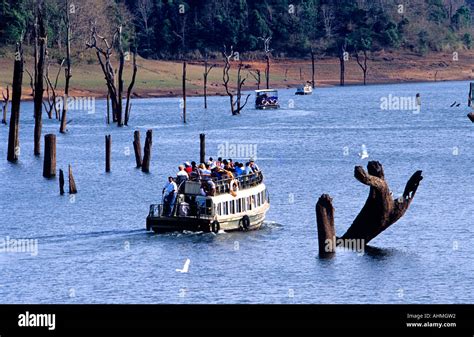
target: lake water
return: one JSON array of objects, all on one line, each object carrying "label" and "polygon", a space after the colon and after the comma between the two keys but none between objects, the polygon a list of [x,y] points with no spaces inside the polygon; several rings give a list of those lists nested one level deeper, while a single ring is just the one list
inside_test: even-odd
[{"label": "lake water", "polygon": [[[0,126],[0,239],[37,239],[38,254],[0,252],[0,303],[474,303],[474,125],[466,118],[468,82],[439,82],[435,83],[318,88],[312,96],[294,96],[294,90],[280,90],[281,109],[276,111],[255,111],[252,98],[240,116],[230,116],[228,97],[211,97],[207,111],[203,110],[203,98],[188,98],[188,123],[184,126],[180,118],[179,98],[167,98],[134,100],[130,126],[122,128],[105,124],[105,101],[95,101],[95,113],[70,111],[69,134],[57,136],[57,169],[72,166],[79,193],[74,196],[60,196],[57,179],[47,180],[42,177],[42,158],[33,157],[33,107],[31,102],[22,104],[20,131],[21,155],[17,165],[6,162],[8,127]],[[206,132],[207,154],[216,157],[225,144],[256,146],[257,162],[264,173],[271,198],[271,207],[262,230],[244,233],[197,234],[190,233],[157,235],[144,231],[149,204],[161,201],[161,190],[167,176],[175,173],[179,162],[199,159],[199,135]],[[420,168],[424,176],[412,205],[403,218],[370,243],[375,249],[363,254],[340,250],[332,260],[319,259],[314,207],[319,195],[327,192],[333,197],[337,234],[342,235],[364,204],[369,189],[353,178],[354,165],[366,165],[368,160],[379,160],[384,165],[386,177],[395,196],[402,194],[407,179]],[[145,131],[153,128],[151,174],[144,174],[135,168],[132,142],[134,129],[141,130],[143,147]],[[412,97],[421,93],[422,107],[420,112],[381,109],[381,97]],[[105,174],[104,151],[104,134],[112,134],[112,173]],[[45,119],[43,133],[58,132],[58,121]],[[177,273],[188,257],[191,261],[188,273]],[[361,160],[359,154],[364,143],[370,158]],[[449,107],[453,101],[462,102],[462,107]]]}]

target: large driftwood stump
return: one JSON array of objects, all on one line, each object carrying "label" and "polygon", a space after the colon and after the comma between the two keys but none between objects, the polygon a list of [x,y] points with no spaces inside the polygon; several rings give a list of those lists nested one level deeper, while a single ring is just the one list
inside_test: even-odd
[{"label": "large driftwood stump", "polygon": [[[367,166],[367,172],[360,166],[356,166],[354,172],[355,178],[362,183],[370,187],[369,194],[365,204],[349,228],[344,235],[335,241],[338,246],[345,245],[344,242],[357,240],[366,246],[370,241],[397,221],[404,215],[411,203],[415,195],[420,182],[423,178],[422,171],[416,171],[408,181],[402,196],[396,199],[393,199],[386,181],[384,177],[384,172],[382,164],[377,161],[370,161]],[[321,249],[328,245],[321,245],[321,239],[331,239],[330,234],[334,233],[334,212],[332,204],[332,199],[324,193],[319,200],[316,207],[316,212],[318,224],[318,235],[320,239],[319,249],[322,254]]]},{"label": "large driftwood stump", "polygon": [[467,116],[471,121],[472,122],[474,123],[474,112],[472,112],[467,115]]},{"label": "large driftwood stump", "polygon": [[320,256],[324,256],[335,252],[336,244],[336,238],[334,224],[334,209],[332,205],[332,198],[327,194],[323,194],[319,199],[316,205],[317,224],[318,234],[318,243]]}]

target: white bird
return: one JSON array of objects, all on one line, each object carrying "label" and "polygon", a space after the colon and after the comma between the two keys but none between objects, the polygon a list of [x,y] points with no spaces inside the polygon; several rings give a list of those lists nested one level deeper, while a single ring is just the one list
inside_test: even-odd
[{"label": "white bird", "polygon": [[362,150],[360,154],[359,152],[359,155],[361,159],[365,159],[369,157],[367,149],[365,145],[366,144],[362,144],[361,148]]},{"label": "white bird", "polygon": [[176,272],[187,273],[189,269],[190,261],[189,257],[185,262],[183,268],[181,269],[176,269]]}]

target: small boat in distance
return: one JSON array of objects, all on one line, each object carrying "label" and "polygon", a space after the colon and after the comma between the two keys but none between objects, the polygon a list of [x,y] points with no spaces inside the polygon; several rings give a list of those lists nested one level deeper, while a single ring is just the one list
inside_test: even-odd
[{"label": "small boat in distance", "polygon": [[255,108],[258,109],[277,109],[280,107],[278,99],[278,91],[274,89],[262,89],[260,90],[255,90],[256,95],[255,104]]},{"label": "small boat in distance", "polygon": [[303,86],[297,87],[297,89],[295,93],[295,95],[311,95],[313,91],[312,85],[308,82]]},{"label": "small boat in distance", "polygon": [[202,182],[189,180],[183,182],[178,188],[178,192],[175,204],[171,207],[165,203],[151,205],[146,221],[146,229],[159,233],[175,231],[193,231],[212,232],[216,233],[220,230],[229,231],[244,231],[257,229],[262,225],[270,205],[269,195],[263,180],[263,175],[261,170],[250,174],[228,179],[212,180],[215,185],[215,192],[211,195],[202,195],[201,190]]}]

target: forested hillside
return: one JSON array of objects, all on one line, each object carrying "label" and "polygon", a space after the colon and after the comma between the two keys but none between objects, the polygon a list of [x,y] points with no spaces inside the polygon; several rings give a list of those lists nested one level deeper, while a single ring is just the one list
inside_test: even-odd
[{"label": "forested hillside", "polygon": [[[140,56],[148,58],[198,58],[221,51],[223,44],[231,45],[240,52],[263,51],[263,38],[271,37],[270,47],[274,56],[298,57],[305,55],[312,49],[320,55],[338,55],[342,49],[349,51],[374,51],[384,49],[404,49],[422,54],[430,50],[440,51],[457,50],[472,47],[474,0],[361,0],[357,1],[345,0],[264,0],[260,1],[240,0],[123,0],[83,0],[69,3],[72,24],[73,51],[76,55],[84,50],[92,25],[97,25],[99,33],[110,38],[117,26],[122,25],[124,38],[130,49],[137,49]],[[0,47],[13,44],[23,38],[25,45],[33,43],[33,0],[0,0]],[[65,0],[45,0],[48,43],[51,53],[61,53],[64,47],[65,35],[64,20]]]}]

